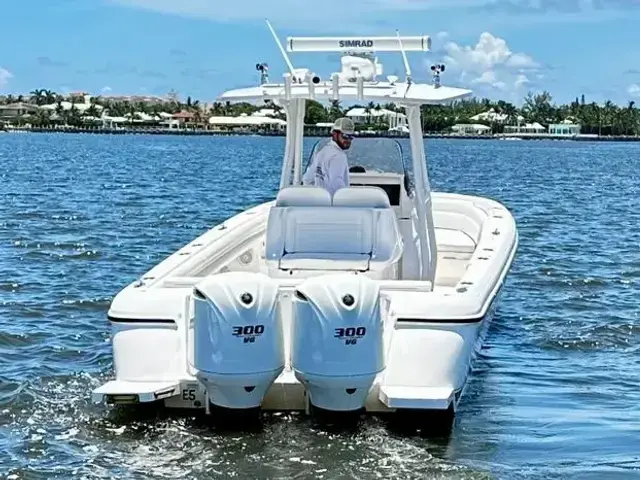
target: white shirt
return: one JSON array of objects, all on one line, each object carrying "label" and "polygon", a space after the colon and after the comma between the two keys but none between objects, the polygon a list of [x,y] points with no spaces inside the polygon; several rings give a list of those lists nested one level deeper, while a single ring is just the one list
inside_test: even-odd
[{"label": "white shirt", "polygon": [[332,140],[315,154],[303,177],[303,185],[312,185],[324,188],[333,196],[338,189],[349,186],[349,178],[348,163],[346,153]]}]

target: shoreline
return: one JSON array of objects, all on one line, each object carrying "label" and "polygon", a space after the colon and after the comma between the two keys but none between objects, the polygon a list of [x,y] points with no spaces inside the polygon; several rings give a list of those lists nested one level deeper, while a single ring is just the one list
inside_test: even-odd
[{"label": "shoreline", "polygon": [[[190,136],[250,136],[285,137],[285,131],[227,131],[200,129],[133,128],[45,128],[41,127],[15,128],[0,129],[0,133],[65,133],[111,135],[167,135]],[[460,140],[464,139],[483,140],[503,140],[508,141],[535,140],[580,141],[613,142],[640,142],[640,135],[632,136],[617,135],[613,136],[602,136],[592,135],[576,136],[568,135],[564,136],[547,134],[501,134],[467,135],[444,133],[425,133],[422,138],[436,138]],[[365,138],[409,138],[408,134],[393,132],[379,131],[371,133],[362,132],[359,136]],[[324,128],[306,128],[304,135],[308,137],[323,137],[328,135]]]}]

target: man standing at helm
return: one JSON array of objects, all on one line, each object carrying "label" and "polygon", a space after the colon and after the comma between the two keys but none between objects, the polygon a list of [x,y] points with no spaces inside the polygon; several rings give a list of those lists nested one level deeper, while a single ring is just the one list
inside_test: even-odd
[{"label": "man standing at helm", "polygon": [[331,135],[332,140],[315,154],[303,177],[303,185],[310,185],[325,188],[332,196],[338,189],[349,186],[349,170],[347,158],[345,151],[350,148],[355,130],[354,124],[351,119],[344,117],[336,120],[332,128]]}]

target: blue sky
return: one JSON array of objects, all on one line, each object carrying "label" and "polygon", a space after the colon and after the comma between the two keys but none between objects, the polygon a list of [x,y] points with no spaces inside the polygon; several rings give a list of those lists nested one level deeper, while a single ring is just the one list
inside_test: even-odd
[{"label": "blue sky", "polygon": [[[96,94],[145,94],[164,95],[173,88],[184,98],[188,95],[210,103],[222,90],[257,83],[256,62],[268,61],[272,79],[285,71],[285,65],[263,19],[268,16],[283,41],[289,35],[394,35],[397,27],[403,35],[427,34],[433,36],[433,52],[409,54],[414,76],[427,81],[429,64],[443,61],[448,67],[442,82],[471,88],[478,95],[520,103],[527,91],[549,90],[556,101],[566,102],[584,93],[588,101],[612,100],[624,104],[634,99],[640,103],[640,0],[351,0],[324,0],[320,2],[293,0],[26,0],[2,2],[4,48],[0,48],[0,93],[26,93],[36,88],[50,88],[61,93],[80,90]],[[307,66],[324,75],[339,69],[335,54],[292,54],[295,66]],[[386,74],[404,73],[399,54],[382,54]]]}]

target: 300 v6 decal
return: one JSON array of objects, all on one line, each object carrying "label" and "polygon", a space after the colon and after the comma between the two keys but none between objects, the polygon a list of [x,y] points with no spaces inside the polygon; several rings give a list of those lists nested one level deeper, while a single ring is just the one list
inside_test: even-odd
[{"label": "300 v6 decal", "polygon": [[264,333],[265,329],[264,325],[260,324],[256,325],[234,326],[233,329],[233,336],[243,338],[243,343],[254,343],[256,338]]},{"label": "300 v6 decal", "polygon": [[353,345],[357,344],[357,341],[365,336],[367,331],[366,327],[361,326],[359,327],[355,327],[337,328],[333,331],[335,331],[334,338],[344,339],[346,345]]}]

